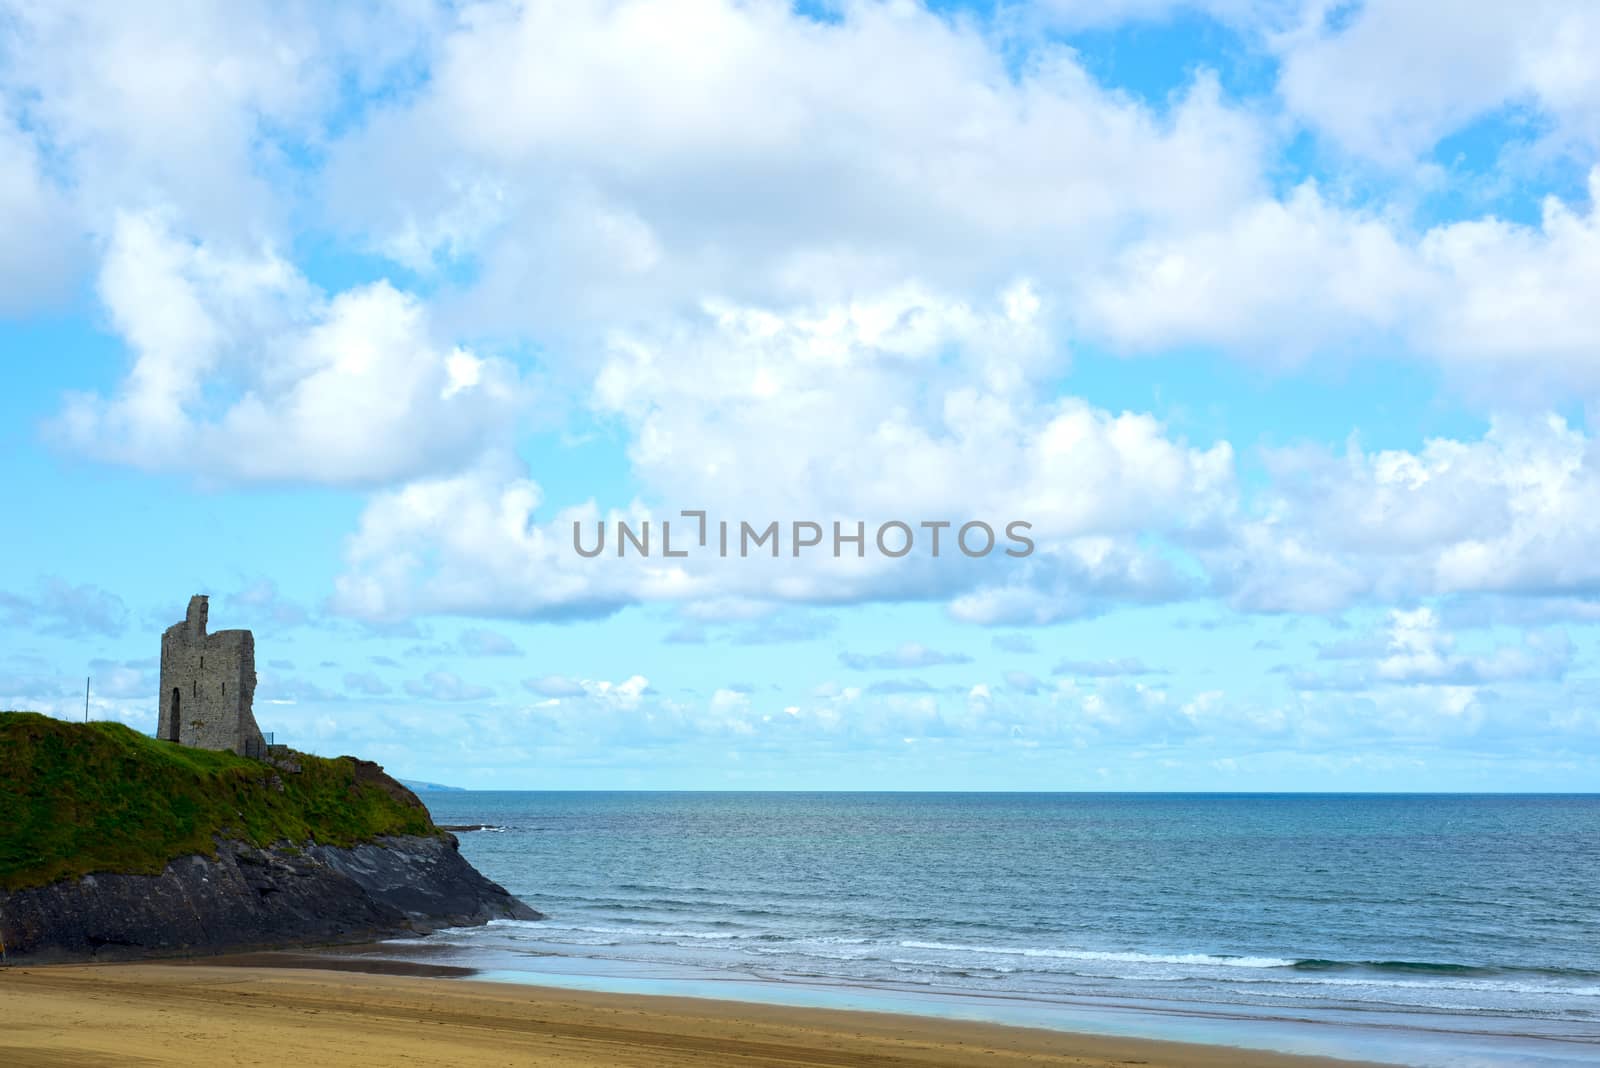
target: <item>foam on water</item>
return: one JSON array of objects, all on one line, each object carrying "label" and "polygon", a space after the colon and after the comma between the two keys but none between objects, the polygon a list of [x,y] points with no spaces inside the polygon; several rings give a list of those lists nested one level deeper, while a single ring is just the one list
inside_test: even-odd
[{"label": "foam on water", "polygon": [[1134,963],[1173,964],[1200,964],[1224,967],[1262,968],[1292,967],[1297,961],[1282,958],[1217,956],[1197,953],[1170,955],[1161,955],[1131,952],[1097,952],[1077,950],[1044,948],[959,945],[933,942],[903,941],[898,944],[907,948],[933,949],[978,954],[1010,955],[1077,960],[1114,961]]},{"label": "foam on water", "polygon": [[1592,888],[1600,881],[1600,798],[1277,797],[1033,795],[466,794],[429,796],[440,822],[490,823],[503,833],[462,837],[463,852],[486,873],[551,916],[439,933],[426,944],[494,969],[543,968],[558,960],[739,981],[846,984],[848,988],[914,989],[1031,1002],[1190,1006],[1197,1012],[1354,1021],[1390,1029],[1415,1019],[1423,1030],[1517,1034],[1546,1027],[1600,1055],[1600,920]]}]

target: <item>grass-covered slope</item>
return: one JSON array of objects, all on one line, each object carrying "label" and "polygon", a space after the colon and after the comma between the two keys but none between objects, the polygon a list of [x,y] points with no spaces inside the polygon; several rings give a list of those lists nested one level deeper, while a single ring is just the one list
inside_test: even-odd
[{"label": "grass-covered slope", "polygon": [[89,872],[158,873],[171,859],[188,854],[214,855],[214,838],[233,839],[261,846],[282,842],[349,846],[381,835],[437,834],[426,811],[406,790],[372,766],[346,757],[330,760],[297,753],[298,775],[229,753],[198,750],[152,739],[116,723],[73,724],[34,713],[0,712],[0,889],[15,890]]}]

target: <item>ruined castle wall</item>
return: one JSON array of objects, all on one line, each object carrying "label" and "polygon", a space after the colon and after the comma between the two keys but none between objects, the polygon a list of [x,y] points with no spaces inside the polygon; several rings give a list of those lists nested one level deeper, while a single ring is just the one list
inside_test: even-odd
[{"label": "ruined castle wall", "polygon": [[167,629],[162,638],[158,737],[194,747],[229,751],[255,757],[265,757],[264,743],[251,711],[256,680],[253,635],[244,629],[205,634],[205,605],[192,605],[188,620]]}]

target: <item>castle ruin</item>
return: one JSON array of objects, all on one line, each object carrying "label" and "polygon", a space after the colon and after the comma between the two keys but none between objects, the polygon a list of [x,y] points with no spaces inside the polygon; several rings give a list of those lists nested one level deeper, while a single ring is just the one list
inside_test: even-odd
[{"label": "castle ruin", "polygon": [[207,634],[208,598],[198,594],[190,599],[186,619],[166,629],[161,638],[159,739],[199,748],[230,751],[251,758],[266,759],[267,745],[251,711],[256,679],[253,634],[248,630],[228,630]]}]

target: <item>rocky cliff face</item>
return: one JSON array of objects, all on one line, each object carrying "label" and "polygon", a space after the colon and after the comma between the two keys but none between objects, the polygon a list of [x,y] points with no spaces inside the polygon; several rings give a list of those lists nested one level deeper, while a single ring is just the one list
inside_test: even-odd
[{"label": "rocky cliff face", "polygon": [[479,924],[495,918],[538,919],[543,917],[478,872],[460,855],[454,835],[391,837],[349,848],[325,846],[265,848],[220,841],[216,857],[184,856],[173,861],[158,875],[94,874],[0,894],[0,933],[11,961],[47,962],[212,954],[227,951],[363,941],[450,926]]}]

